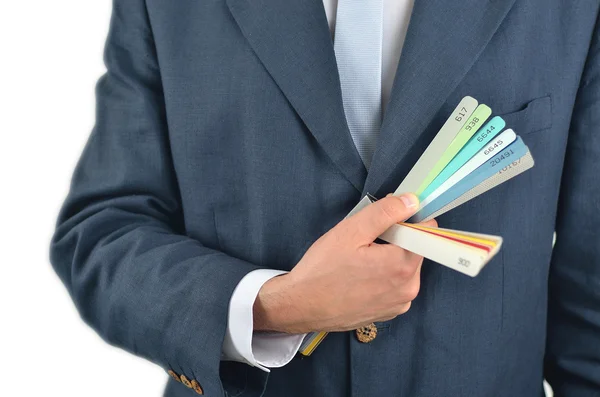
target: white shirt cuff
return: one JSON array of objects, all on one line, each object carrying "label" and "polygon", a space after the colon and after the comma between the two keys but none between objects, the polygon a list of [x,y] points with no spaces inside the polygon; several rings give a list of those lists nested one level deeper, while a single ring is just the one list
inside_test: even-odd
[{"label": "white shirt cuff", "polygon": [[290,362],[298,351],[306,334],[292,334],[269,332],[253,332],[253,306],[259,291],[265,282],[286,272],[277,270],[265,269],[260,269],[248,273],[237,285],[230,300],[227,329],[222,349],[222,360],[242,362],[269,372],[269,368],[281,367]]}]

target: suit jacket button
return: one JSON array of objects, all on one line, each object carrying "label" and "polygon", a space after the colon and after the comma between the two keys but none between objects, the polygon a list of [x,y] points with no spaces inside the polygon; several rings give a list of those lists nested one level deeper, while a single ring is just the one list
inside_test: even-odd
[{"label": "suit jacket button", "polygon": [[192,388],[192,384],[191,383],[185,375],[181,375],[180,378],[182,384],[189,388]]},{"label": "suit jacket button", "polygon": [[376,324],[372,323],[364,327],[358,328],[356,331],[356,335],[358,340],[363,343],[368,343],[372,341],[376,338],[377,334],[377,329]]},{"label": "suit jacket button", "polygon": [[179,377],[173,370],[168,370],[167,373],[176,381],[180,383],[181,383],[181,381]]},{"label": "suit jacket button", "polygon": [[202,388],[196,380],[192,380],[191,384],[193,389],[197,394],[202,395],[203,395],[203,390]]}]

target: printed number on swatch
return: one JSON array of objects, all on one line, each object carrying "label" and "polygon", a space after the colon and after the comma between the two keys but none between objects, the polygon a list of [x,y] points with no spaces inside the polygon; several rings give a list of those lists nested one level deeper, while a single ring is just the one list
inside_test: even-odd
[{"label": "printed number on swatch", "polygon": [[490,145],[484,152],[485,155],[487,155],[494,151],[495,147],[496,148],[504,142],[502,140],[498,140],[494,145]]},{"label": "printed number on swatch", "polygon": [[503,160],[509,157],[514,154],[513,150],[511,148],[503,153],[498,157],[490,161],[490,165],[493,167],[499,163]]},{"label": "printed number on swatch", "polygon": [[470,262],[469,260],[462,258],[459,257],[458,260],[458,264],[461,266],[465,267],[469,267],[471,263]]},{"label": "printed number on swatch", "polygon": [[518,159],[514,161],[510,164],[506,166],[501,170],[498,172],[501,173],[505,172],[512,168],[516,166],[521,163],[521,158]]},{"label": "printed number on swatch", "polygon": [[475,117],[474,117],[472,121],[465,127],[465,130],[469,131],[472,130],[475,125],[479,122],[479,118]]},{"label": "printed number on swatch", "polygon": [[455,120],[459,122],[462,121],[463,117],[466,115],[467,111],[468,110],[464,107],[462,107],[460,112],[459,112],[458,116],[455,117]]}]

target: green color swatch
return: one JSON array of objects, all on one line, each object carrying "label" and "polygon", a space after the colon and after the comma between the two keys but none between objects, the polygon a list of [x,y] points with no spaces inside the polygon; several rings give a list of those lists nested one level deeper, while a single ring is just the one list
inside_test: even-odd
[{"label": "green color swatch", "polygon": [[416,193],[419,197],[429,185],[448,164],[470,139],[490,116],[492,112],[491,108],[484,104],[480,104],[475,110],[471,116],[445,151],[423,182]]},{"label": "green color swatch", "polygon": [[424,200],[455,173],[493,139],[505,126],[505,122],[500,116],[495,116],[474,135],[452,160],[429,185],[422,194],[421,200]]}]

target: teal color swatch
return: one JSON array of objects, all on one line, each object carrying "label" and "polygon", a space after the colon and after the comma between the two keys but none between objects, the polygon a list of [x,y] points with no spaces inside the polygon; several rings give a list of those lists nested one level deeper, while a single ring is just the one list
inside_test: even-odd
[{"label": "teal color swatch", "polygon": [[484,104],[480,104],[474,111],[471,116],[453,140],[429,173],[415,194],[419,196],[455,156],[478,130],[483,123],[489,118],[492,112],[491,108]]},{"label": "teal color swatch", "polygon": [[423,201],[433,192],[457,171],[496,136],[502,131],[506,124],[502,117],[497,116],[493,118],[480,129],[476,133],[460,151],[419,196],[420,201]]},{"label": "teal color swatch", "polygon": [[520,137],[517,137],[517,140],[500,152],[494,157],[488,161],[440,196],[414,215],[409,222],[418,223],[425,219],[429,216],[461,196],[487,179],[493,176],[505,167],[514,161],[526,155],[529,150]]}]

